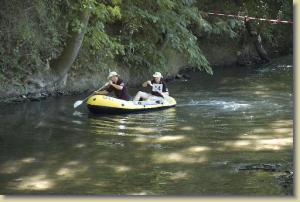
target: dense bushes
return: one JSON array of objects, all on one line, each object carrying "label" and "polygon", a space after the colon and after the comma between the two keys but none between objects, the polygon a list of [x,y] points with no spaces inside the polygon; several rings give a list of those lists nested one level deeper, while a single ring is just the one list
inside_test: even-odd
[{"label": "dense bushes", "polygon": [[[91,15],[79,56],[72,68],[73,72],[105,68],[116,65],[141,71],[163,70],[168,62],[168,50],[176,51],[181,54],[188,62],[193,67],[205,70],[209,73],[213,72],[201,49],[198,38],[210,39],[216,37],[226,37],[237,38],[241,37],[244,28],[243,22],[236,19],[214,17],[206,15],[205,11],[218,11],[228,13],[239,13],[263,17],[288,19],[292,18],[292,1],[284,1],[280,0],[274,1],[266,0],[262,1],[254,0],[245,2],[239,1],[212,1],[204,0],[200,1],[188,0],[153,0],[149,1],[129,0],[86,0],[82,1],[76,0],[41,1],[37,0],[3,0],[0,12],[0,80],[7,82],[12,81],[19,82],[28,75],[48,69],[50,61],[58,57],[66,45],[67,39],[71,30],[76,32],[83,28],[79,18],[80,14],[87,9],[91,10]],[[264,23],[256,23],[257,29],[261,32],[263,37],[270,45],[275,47],[282,43],[286,43],[287,33],[292,33],[292,26],[278,25],[274,26]]]}]

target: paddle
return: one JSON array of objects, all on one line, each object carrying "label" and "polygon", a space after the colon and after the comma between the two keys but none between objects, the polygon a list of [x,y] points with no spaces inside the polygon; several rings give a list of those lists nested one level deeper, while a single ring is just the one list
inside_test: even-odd
[{"label": "paddle", "polygon": [[[84,102],[91,96],[94,95],[94,91],[93,93],[84,99],[83,100],[79,100],[75,102],[73,107],[76,108],[79,106]],[[107,82],[106,84],[102,86],[102,87],[95,91],[99,91],[103,89],[103,88],[107,86]]]}]

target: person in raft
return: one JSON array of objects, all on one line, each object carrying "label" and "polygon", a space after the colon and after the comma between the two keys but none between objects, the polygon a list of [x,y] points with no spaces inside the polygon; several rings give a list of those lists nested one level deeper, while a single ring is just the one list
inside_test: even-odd
[{"label": "person in raft", "polygon": [[93,93],[100,95],[105,95],[113,91],[115,95],[118,99],[120,99],[128,101],[130,98],[130,96],[128,95],[126,86],[124,82],[117,73],[118,72],[113,71],[109,73],[108,77],[107,77],[109,81],[106,83],[104,88],[105,89],[96,91]]},{"label": "person in raft", "polygon": [[145,92],[139,91],[134,98],[133,101],[147,100],[154,101],[162,101],[162,97],[163,98],[170,95],[169,94],[167,86],[165,82],[162,78],[163,78],[162,74],[160,72],[156,72],[153,74],[153,78],[150,82],[150,80],[146,81],[142,84],[143,87],[147,87],[148,86],[152,87],[152,90],[150,94]]}]

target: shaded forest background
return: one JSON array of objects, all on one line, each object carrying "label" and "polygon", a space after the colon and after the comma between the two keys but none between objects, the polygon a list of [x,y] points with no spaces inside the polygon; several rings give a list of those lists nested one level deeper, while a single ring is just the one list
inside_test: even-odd
[{"label": "shaded forest background", "polygon": [[[130,85],[137,85],[154,71],[160,71],[168,77],[172,77],[182,69],[188,67],[205,71],[213,75],[213,67],[221,65],[237,65],[241,66],[263,62],[248,31],[243,20],[239,19],[214,16],[208,15],[207,12],[216,12],[274,19],[293,20],[293,2],[281,0],[220,1],[170,0],[153,0],[149,1],[129,0],[59,0],[55,1],[47,0],[3,0],[0,12],[0,97],[4,98],[32,94],[47,94],[79,92],[98,87],[105,82],[107,73],[112,70],[117,70]],[[293,25],[256,21],[251,21],[252,29],[257,33],[269,57],[271,58],[293,53]]]}]

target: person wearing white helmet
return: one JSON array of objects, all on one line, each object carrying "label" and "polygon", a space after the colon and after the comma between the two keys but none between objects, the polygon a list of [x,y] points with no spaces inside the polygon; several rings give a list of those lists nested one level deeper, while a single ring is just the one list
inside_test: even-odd
[{"label": "person wearing white helmet", "polygon": [[118,72],[113,71],[109,73],[108,77],[107,77],[109,81],[105,84],[105,88],[102,90],[93,92],[96,94],[105,95],[109,93],[110,92],[114,91],[116,97],[123,100],[127,100],[127,102],[130,98],[130,96],[128,95],[126,86],[124,82],[117,73]]},{"label": "person wearing white helmet", "polygon": [[150,86],[152,89],[150,94],[145,92],[139,91],[134,98],[133,101],[147,100],[160,100],[165,97],[168,96],[169,96],[169,94],[167,86],[165,82],[162,78],[163,78],[162,74],[159,72],[155,72],[153,75],[153,79],[151,80],[146,81],[141,85],[144,87]]}]

